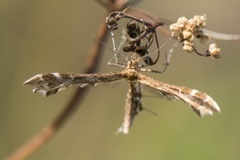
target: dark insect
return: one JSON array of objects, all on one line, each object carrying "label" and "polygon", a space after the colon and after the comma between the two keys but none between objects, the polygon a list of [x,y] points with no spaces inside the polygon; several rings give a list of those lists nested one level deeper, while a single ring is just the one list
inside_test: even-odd
[{"label": "dark insect", "polygon": [[[155,23],[146,21],[130,15],[126,13],[125,13],[128,8],[121,12],[117,11],[110,13],[106,20],[107,25],[110,30],[111,31],[118,29],[118,21],[124,18],[130,19],[126,26],[127,38],[127,45],[123,47],[123,51],[126,52],[132,52],[136,53],[141,57],[143,57],[143,61],[145,62],[146,66],[151,66],[157,63],[159,59],[160,55],[160,47],[158,41],[156,30],[157,27],[162,26],[163,26],[163,22],[157,22]],[[153,61],[151,57],[149,55],[149,47],[152,45],[154,37],[155,37],[156,44],[157,48],[157,56],[155,60]],[[165,70],[168,64],[167,64],[165,68],[161,71],[159,72],[161,73]],[[113,43],[114,47],[115,45],[114,38],[113,39],[112,37]],[[112,36],[113,38],[114,34],[111,32]],[[139,27],[141,26],[138,24],[140,24],[144,27]]]}]

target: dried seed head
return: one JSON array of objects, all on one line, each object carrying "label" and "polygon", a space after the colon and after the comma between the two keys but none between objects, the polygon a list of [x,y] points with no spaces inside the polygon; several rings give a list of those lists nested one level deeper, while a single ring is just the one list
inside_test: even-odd
[{"label": "dried seed head", "polygon": [[171,33],[179,32],[181,28],[180,26],[175,23],[170,25],[170,30],[173,32]]},{"label": "dried seed head", "polygon": [[183,39],[186,40],[192,41],[194,38],[194,34],[193,36],[192,32],[185,30],[182,32]]},{"label": "dried seed head", "polygon": [[216,43],[212,43],[209,45],[209,49],[208,50],[211,56],[211,57],[215,59],[220,58],[221,49],[217,47]]},{"label": "dried seed head", "polygon": [[193,52],[193,43],[189,41],[184,41],[183,44],[183,50],[190,53]]},{"label": "dried seed head", "polygon": [[170,29],[173,33],[177,33],[180,41],[189,40],[191,40],[195,37],[193,36],[199,35],[199,32],[201,32],[201,28],[205,27],[206,25],[206,15],[202,16],[197,15],[190,19],[189,20],[185,17],[180,17],[177,22],[171,25],[170,24]]},{"label": "dried seed head", "polygon": [[197,15],[193,17],[194,23],[198,26],[204,28],[206,25],[206,21],[207,19],[206,14],[202,16]]},{"label": "dried seed head", "polygon": [[188,22],[187,18],[185,17],[180,17],[177,22],[177,25],[178,23],[181,28],[185,26]]},{"label": "dried seed head", "polygon": [[183,50],[187,51],[188,52],[195,52],[199,55],[208,57],[209,56],[210,56],[215,59],[220,58],[220,48],[217,48],[216,44],[214,43],[210,44],[209,48],[205,54],[203,54],[197,51],[194,44],[194,38],[199,39],[199,40],[201,43],[205,43],[210,40],[211,40],[211,37],[208,35],[204,33],[202,29],[206,26],[206,19],[207,21],[206,15],[201,15],[203,16],[197,15],[190,19],[188,21],[188,19],[184,17],[180,17],[177,21],[177,22],[171,25],[170,26],[170,30],[172,31],[172,35],[176,35],[181,43],[183,43]]},{"label": "dried seed head", "polygon": [[187,20],[186,17],[180,17],[177,22],[178,23],[171,24],[170,26],[170,30],[173,32],[178,33],[176,32],[181,32],[186,24],[187,24]]}]

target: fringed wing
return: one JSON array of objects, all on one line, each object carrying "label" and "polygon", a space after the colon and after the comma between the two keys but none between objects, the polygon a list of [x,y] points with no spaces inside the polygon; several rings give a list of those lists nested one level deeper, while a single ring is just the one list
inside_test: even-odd
[{"label": "fringed wing", "polygon": [[170,84],[158,81],[139,73],[139,81],[141,84],[151,88],[151,89],[155,90],[165,96],[169,98],[175,99],[179,99],[186,103],[190,105],[195,112],[201,117],[205,115],[212,115],[214,111],[215,112],[220,112],[220,108],[218,105],[211,97],[204,93],[196,90],[194,89],[190,89],[185,87],[177,86]]},{"label": "fringed wing", "polygon": [[59,73],[55,73],[39,74],[34,76],[26,81],[25,81],[23,85],[31,85],[34,87],[33,90],[34,93],[37,92],[41,93],[44,96],[49,96],[55,94],[61,90],[73,85],[81,87],[85,87],[89,85],[93,85],[94,86],[100,84],[116,81],[122,80],[122,77],[120,72],[110,72],[112,73],[108,73],[100,74],[101,73],[95,74],[82,74],[62,73],[64,74]]}]

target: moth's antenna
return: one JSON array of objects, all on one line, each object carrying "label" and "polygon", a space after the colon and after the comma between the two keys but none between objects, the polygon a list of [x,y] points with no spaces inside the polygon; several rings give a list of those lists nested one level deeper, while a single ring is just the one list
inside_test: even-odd
[{"label": "moth's antenna", "polygon": [[[113,49],[106,44],[101,40],[93,34],[90,34],[103,45],[108,49],[114,53],[114,54],[115,63],[114,64],[111,62],[113,58],[110,59],[108,63],[109,65],[113,65],[118,64],[117,59],[118,58],[122,59],[126,59],[127,57],[124,55],[119,53],[118,50],[120,49],[116,50],[116,49],[117,48]],[[122,65],[121,63],[120,66]],[[125,68],[125,65],[124,66]]]},{"label": "moth's antenna", "polygon": [[168,43],[169,43],[170,40],[172,40],[173,36],[170,37],[157,49],[151,52],[149,55],[156,52],[160,50]]},{"label": "moth's antenna", "polygon": [[[158,70],[148,69],[142,68],[139,70],[144,71],[157,73],[161,73],[165,72],[165,71],[167,68],[169,66],[172,55],[172,52],[173,54],[175,48],[178,46],[179,42],[175,42],[177,43],[174,43],[170,50],[167,52],[165,52],[166,63],[163,69],[159,71]],[[169,39],[156,50],[155,50],[149,54],[144,56],[143,57],[149,56],[151,54],[158,51],[166,45],[173,37],[172,35]],[[138,57],[141,58],[142,58],[142,57]]]}]

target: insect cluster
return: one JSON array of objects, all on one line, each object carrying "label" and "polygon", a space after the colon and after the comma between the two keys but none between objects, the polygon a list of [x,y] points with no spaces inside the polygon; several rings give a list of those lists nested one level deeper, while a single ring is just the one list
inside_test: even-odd
[{"label": "insect cluster", "polygon": [[[84,87],[89,85],[94,86],[100,84],[126,80],[129,85],[129,89],[127,93],[123,123],[116,133],[121,133],[128,134],[131,126],[136,115],[143,110],[141,86],[145,86],[150,88],[163,96],[173,99],[180,100],[186,103],[200,116],[211,115],[215,112],[220,112],[220,109],[218,105],[211,97],[204,93],[196,90],[170,84],[160,81],[158,81],[150,77],[143,75],[140,71],[146,71],[158,73],[164,72],[167,68],[169,61],[167,61],[165,67],[161,70],[153,70],[146,67],[155,65],[159,60],[161,54],[160,52],[160,48],[157,36],[157,28],[163,26],[163,22],[151,22],[133,16],[127,13],[127,9],[123,11],[115,11],[109,14],[106,19],[106,23],[111,33],[112,37],[114,57],[109,62],[110,65],[125,67],[122,71],[117,72],[89,74],[69,73],[55,73],[39,74],[27,80],[24,84],[32,85],[34,87],[33,92],[40,92],[45,96],[49,96],[57,93],[57,92],[70,86],[75,86]],[[211,45],[212,49],[207,50],[206,54],[200,54],[196,50],[192,40],[197,35],[205,38],[200,25],[199,21],[193,20],[191,21],[182,21],[170,27],[174,34],[178,34],[179,40],[184,46],[186,42],[192,42],[193,51],[202,56],[217,58],[219,57],[220,49]],[[118,22],[123,19],[128,19],[122,38],[122,43],[116,48],[114,33],[119,27]],[[155,52],[150,52],[150,48],[155,40],[157,48]],[[197,31],[198,35],[194,32],[190,35],[191,31]],[[184,35],[188,31],[189,36]],[[153,54],[156,54],[153,59]],[[139,63],[141,60],[143,63]],[[120,59],[123,63],[119,61]]]}]

